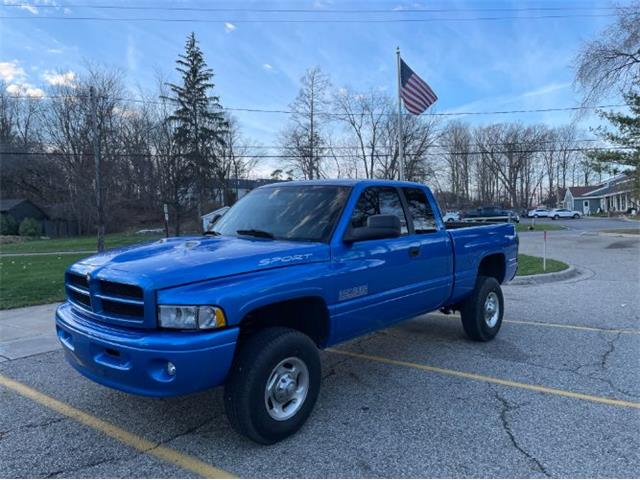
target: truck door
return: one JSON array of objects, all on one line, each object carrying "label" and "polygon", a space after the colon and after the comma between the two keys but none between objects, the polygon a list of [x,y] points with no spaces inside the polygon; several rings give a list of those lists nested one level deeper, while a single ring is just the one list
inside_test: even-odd
[{"label": "truck door", "polygon": [[419,252],[412,263],[412,267],[417,270],[419,289],[422,293],[419,297],[422,312],[432,311],[442,307],[451,294],[453,283],[453,252],[452,241],[443,224],[439,225],[434,214],[436,206],[434,200],[427,197],[425,190],[417,187],[402,187],[410,222],[410,237],[418,244]]},{"label": "truck door", "polygon": [[421,298],[424,281],[423,265],[419,264],[420,252],[420,240],[409,232],[407,217],[399,190],[394,187],[377,187],[368,187],[360,194],[349,220],[350,227],[364,227],[369,216],[378,214],[397,215],[401,223],[401,237],[394,238],[360,241],[349,244],[340,241],[332,251],[332,263],[337,272],[332,277],[332,291],[335,299],[330,308],[337,341],[344,340],[418,314],[424,308],[425,300]]}]

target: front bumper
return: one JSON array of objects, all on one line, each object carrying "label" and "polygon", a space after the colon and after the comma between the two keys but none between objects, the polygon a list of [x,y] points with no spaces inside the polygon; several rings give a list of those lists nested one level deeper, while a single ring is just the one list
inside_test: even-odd
[{"label": "front bumper", "polygon": [[[231,328],[210,332],[178,332],[133,329],[103,325],[87,319],[69,303],[64,303],[56,310],[56,328],[58,337],[64,348],[66,358],[75,369],[88,378],[106,386],[134,394],[158,397],[183,395],[218,386],[225,381],[234,355],[239,328]],[[175,366],[175,374],[170,376],[167,367],[169,361]]]}]

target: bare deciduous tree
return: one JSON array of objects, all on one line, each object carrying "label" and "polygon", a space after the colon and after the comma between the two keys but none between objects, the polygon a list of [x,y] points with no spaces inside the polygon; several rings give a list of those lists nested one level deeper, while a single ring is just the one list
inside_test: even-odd
[{"label": "bare deciduous tree", "polygon": [[622,92],[629,91],[631,87],[640,85],[640,2],[636,0],[632,3],[618,7],[617,18],[616,22],[608,28],[596,39],[586,43],[580,51],[576,59],[576,78],[575,82],[584,95],[583,100],[585,104],[591,104],[615,90]]},{"label": "bare deciduous tree", "polygon": [[324,113],[329,105],[329,89],[331,85],[329,78],[318,66],[307,70],[301,80],[301,86],[296,98],[290,107],[293,112],[291,116],[291,124],[282,133],[280,138],[283,157],[288,159],[289,163],[305,178],[309,179],[320,178],[322,174],[322,162],[324,154],[325,141],[322,130],[327,117]]}]

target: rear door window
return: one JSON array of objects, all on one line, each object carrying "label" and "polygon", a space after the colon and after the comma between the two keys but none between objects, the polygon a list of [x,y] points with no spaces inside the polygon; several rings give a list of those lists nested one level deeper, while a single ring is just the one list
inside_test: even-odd
[{"label": "rear door window", "polygon": [[403,190],[413,222],[413,227],[416,234],[432,233],[437,231],[437,227],[433,210],[423,190],[416,188],[405,187]]},{"label": "rear door window", "polygon": [[380,214],[397,216],[400,220],[401,228],[401,234],[405,236],[408,232],[407,221],[400,197],[396,189],[392,187],[369,187],[363,191],[354,209],[350,222],[352,228],[357,228],[366,226],[368,217]]}]

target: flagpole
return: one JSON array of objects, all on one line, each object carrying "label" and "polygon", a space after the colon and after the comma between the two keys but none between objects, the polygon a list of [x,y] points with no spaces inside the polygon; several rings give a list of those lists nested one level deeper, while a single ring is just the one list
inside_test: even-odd
[{"label": "flagpole", "polygon": [[397,71],[398,93],[398,141],[399,163],[399,181],[405,181],[404,154],[404,148],[402,134],[403,129],[402,112],[402,107],[401,90],[402,86],[401,77],[401,60],[399,47],[397,47]]}]

